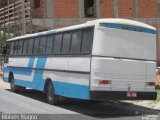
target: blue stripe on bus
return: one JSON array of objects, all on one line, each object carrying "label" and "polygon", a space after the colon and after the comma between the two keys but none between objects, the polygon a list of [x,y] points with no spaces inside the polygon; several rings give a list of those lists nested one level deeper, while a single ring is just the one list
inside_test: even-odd
[{"label": "blue stripe on bus", "polygon": [[55,91],[55,94],[60,95],[66,97],[81,99],[89,100],[90,98],[89,90],[89,86],[83,85],[73,84],[71,83],[67,83],[55,81],[53,83]]},{"label": "blue stripe on bus", "polygon": [[[37,82],[34,84],[38,85],[36,87],[37,90],[43,91],[44,89],[45,79],[44,81],[43,76],[44,70],[37,70],[39,71],[35,71],[33,79],[33,82]],[[37,59],[37,63],[36,68],[40,68],[44,69],[46,64],[47,58],[46,57],[42,57]]]},{"label": "blue stripe on bus", "polygon": [[100,23],[100,26],[103,27],[113,28],[117,29],[121,29],[133,31],[142,32],[153,34],[156,34],[156,30],[154,30],[147,28],[135,26],[122,24],[108,23]]},{"label": "blue stripe on bus", "polygon": [[26,75],[27,76],[31,76],[33,70],[29,69],[25,69],[13,67],[4,67],[4,70],[3,68],[4,73],[9,73],[11,71],[15,74]]},{"label": "blue stripe on bus", "polygon": [[33,68],[34,63],[35,59],[35,57],[30,57],[29,59],[28,66],[29,68]]},{"label": "blue stripe on bus", "polygon": [[8,82],[8,77],[3,77],[3,81],[6,82]]},{"label": "blue stripe on bus", "polygon": [[57,32],[57,30],[49,30],[47,31],[36,33],[38,36],[41,35],[49,34]]},{"label": "blue stripe on bus", "polygon": [[[67,83],[54,81],[53,84],[55,88],[55,94],[60,95],[67,97],[80,99],[84,99],[86,100],[90,99],[89,92],[89,86],[75,84],[71,83]],[[27,87],[38,90],[42,91],[44,90],[45,80],[43,78],[43,74],[44,70],[35,70],[34,77],[33,75],[33,80],[31,81],[20,80],[15,78],[15,84],[20,86]],[[4,72],[8,72],[12,71],[14,73],[12,74],[26,75],[26,77],[29,76],[31,76],[32,70],[30,70],[23,68],[19,68],[5,67],[4,70]],[[36,68],[45,68],[45,66],[47,59],[46,57],[40,57],[42,58],[38,58],[37,61]],[[28,65],[29,66],[33,66],[34,60],[34,58],[30,58]],[[6,82],[8,82],[8,78],[6,77],[5,76],[3,80]]]}]

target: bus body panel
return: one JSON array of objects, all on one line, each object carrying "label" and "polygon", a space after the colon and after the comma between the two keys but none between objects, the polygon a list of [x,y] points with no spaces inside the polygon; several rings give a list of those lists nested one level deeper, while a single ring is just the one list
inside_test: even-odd
[{"label": "bus body panel", "polygon": [[[8,83],[9,72],[12,72],[14,76],[15,84],[21,86],[27,87],[39,90],[43,92],[46,79],[51,79],[53,83],[55,90],[55,94],[67,97],[81,99],[90,99],[90,95],[89,90],[90,92],[89,85],[89,81],[90,77],[89,73],[90,69],[90,58],[88,57],[83,58],[65,57],[47,57],[49,58],[43,57],[31,57],[29,58],[11,58],[9,59],[9,63],[8,65],[4,67],[4,81]],[[83,63],[85,65],[77,64],[79,63]]]},{"label": "bus body panel", "polygon": [[112,28],[104,27],[97,26],[95,30],[94,38],[93,43],[92,55],[99,56],[113,57],[122,58],[134,59],[145,60],[156,60],[156,33],[154,34],[144,32],[140,32],[129,30],[125,30],[116,28]]},{"label": "bus body panel", "polygon": [[[106,91],[144,91],[153,92],[155,88],[153,87],[155,86],[146,86],[147,81],[148,82],[152,82],[155,78],[157,73],[153,72],[156,68],[156,62],[151,62],[134,60],[120,59],[111,58],[101,57],[94,57],[92,58],[91,81],[91,90]],[[110,80],[111,82],[111,84],[104,85],[100,85],[99,82],[99,80]]]}]

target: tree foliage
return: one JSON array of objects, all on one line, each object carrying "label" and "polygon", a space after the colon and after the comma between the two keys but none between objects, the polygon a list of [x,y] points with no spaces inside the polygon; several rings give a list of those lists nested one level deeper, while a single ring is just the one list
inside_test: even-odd
[{"label": "tree foliage", "polygon": [[0,54],[2,54],[5,47],[6,40],[8,39],[8,35],[3,32],[0,32]]}]

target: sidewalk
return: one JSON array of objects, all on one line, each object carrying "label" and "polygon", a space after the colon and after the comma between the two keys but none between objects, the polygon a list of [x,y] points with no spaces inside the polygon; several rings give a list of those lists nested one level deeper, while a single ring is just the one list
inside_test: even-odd
[{"label": "sidewalk", "polygon": [[8,83],[3,82],[2,78],[0,76],[0,88],[6,89],[10,89],[10,84]]}]

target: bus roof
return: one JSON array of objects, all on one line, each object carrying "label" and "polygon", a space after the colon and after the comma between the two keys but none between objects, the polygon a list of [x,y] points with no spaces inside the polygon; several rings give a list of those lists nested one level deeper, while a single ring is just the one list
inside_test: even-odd
[{"label": "bus roof", "polygon": [[113,18],[109,18],[105,19],[100,19],[89,21],[85,23],[77,25],[70,26],[56,29],[46,31],[42,32],[35,33],[31,34],[28,34],[26,35],[13,38],[12,38],[6,41],[11,41],[19,39],[33,37],[41,35],[49,34],[58,32],[71,30],[83,28],[92,26],[96,25],[100,23],[112,23],[119,24],[130,25],[142,27],[154,30],[156,30],[156,28],[150,25],[140,22],[132,20],[127,19]]}]

